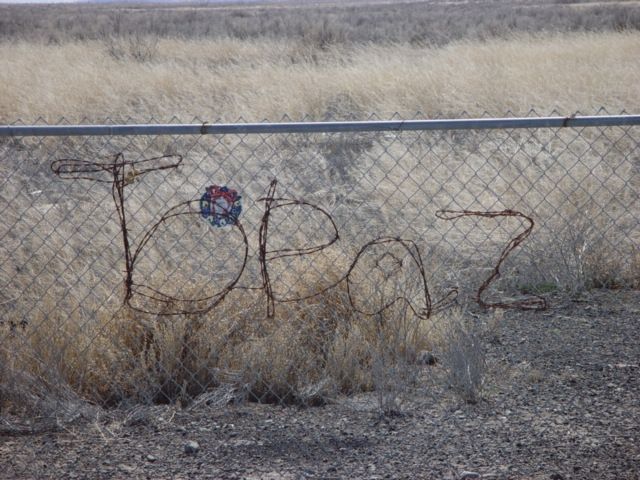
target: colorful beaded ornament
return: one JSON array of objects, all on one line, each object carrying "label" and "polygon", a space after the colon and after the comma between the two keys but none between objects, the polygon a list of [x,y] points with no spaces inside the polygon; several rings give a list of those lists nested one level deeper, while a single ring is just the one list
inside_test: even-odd
[{"label": "colorful beaded ornament", "polygon": [[207,220],[215,227],[222,227],[236,224],[242,210],[241,201],[241,197],[236,190],[230,189],[226,186],[210,185],[200,199],[200,212],[203,218]]}]

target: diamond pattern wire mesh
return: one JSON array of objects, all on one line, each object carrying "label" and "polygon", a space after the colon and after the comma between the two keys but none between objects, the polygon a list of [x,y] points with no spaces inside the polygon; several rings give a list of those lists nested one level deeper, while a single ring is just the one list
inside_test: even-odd
[{"label": "diamond pattern wire mesh", "polygon": [[[590,288],[638,288],[640,261],[640,126],[580,128],[186,136],[0,138],[0,339],[2,408],[53,412],[77,398],[108,406],[142,402],[190,402],[219,384],[233,384],[237,397],[256,401],[315,404],[344,393],[400,389],[389,380],[408,384],[408,367],[423,351],[436,351],[454,311],[478,308],[473,297],[509,241],[524,229],[520,219],[468,217],[448,222],[435,216],[437,210],[519,211],[536,221],[532,235],[508,257],[488,295],[495,300],[513,300],[533,294],[566,294]],[[242,196],[241,222],[247,234],[248,260],[238,287],[208,313],[169,315],[176,306],[139,297],[137,306],[155,313],[141,313],[123,305],[125,266],[122,235],[109,183],[58,178],[51,170],[51,162],[65,158],[109,162],[119,153],[133,162],[163,155],[182,155],[180,167],[139,175],[129,170],[124,201],[133,249],[154,224],[159,225],[138,257],[134,277],[157,291],[188,301],[219,290],[242,269],[243,239],[233,227],[213,228],[198,213],[156,223],[170,208],[182,202],[199,200],[208,185],[228,185]],[[340,231],[337,243],[313,254],[272,259],[268,266],[276,301],[273,319],[267,315],[259,261],[259,231],[265,206],[262,200],[274,178],[278,181],[276,197],[304,200],[327,211]],[[269,251],[309,248],[331,240],[332,229],[327,217],[306,205],[294,205],[271,212],[267,242]],[[348,291],[341,279],[365,243],[385,235],[414,240],[424,261],[426,283],[435,302],[457,287],[456,305],[428,319],[415,317],[408,305],[423,309],[419,277],[406,249],[396,244],[370,246],[356,265]],[[407,299],[376,315],[362,315],[401,295]]]}]

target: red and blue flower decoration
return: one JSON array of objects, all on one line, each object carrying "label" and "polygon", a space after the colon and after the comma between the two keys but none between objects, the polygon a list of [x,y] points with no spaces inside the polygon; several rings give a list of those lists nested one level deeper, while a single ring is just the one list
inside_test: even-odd
[{"label": "red and blue flower decoration", "polygon": [[236,190],[231,189],[226,186],[210,185],[200,199],[200,212],[203,218],[205,219],[215,227],[222,227],[236,224],[242,211],[241,197]]}]

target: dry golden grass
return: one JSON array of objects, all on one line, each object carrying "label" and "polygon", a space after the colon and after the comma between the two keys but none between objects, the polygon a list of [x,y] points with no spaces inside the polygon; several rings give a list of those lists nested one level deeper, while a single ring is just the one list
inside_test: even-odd
[{"label": "dry golden grass", "polygon": [[56,407],[68,400],[70,387],[73,394],[102,405],[115,405],[133,402],[180,402],[184,405],[200,394],[224,382],[231,382],[244,389],[248,399],[257,401],[313,404],[333,398],[336,394],[371,390],[374,386],[372,364],[381,353],[392,348],[395,360],[401,359],[408,364],[414,361],[417,352],[442,340],[436,336],[438,322],[444,321],[444,317],[436,317],[428,321],[412,316],[406,308],[397,308],[375,317],[356,314],[351,307],[343,287],[306,301],[280,306],[274,318],[265,318],[264,303],[259,294],[233,294],[231,299],[209,314],[160,317],[136,313],[125,307],[103,308],[90,317],[82,314],[79,306],[71,315],[52,304],[31,318],[28,326],[9,331],[3,328],[0,346],[0,408],[13,412],[42,413],[43,405],[50,404],[49,413],[55,413]]},{"label": "dry golden grass", "polygon": [[[263,39],[259,41],[218,40],[140,39],[132,41],[70,43],[51,45],[20,42],[0,44],[0,122],[29,121],[41,116],[52,122],[64,116],[75,122],[84,117],[96,122],[106,117],[166,120],[174,116],[189,122],[194,116],[211,121],[220,118],[230,122],[241,116],[248,120],[279,119],[286,113],[293,118],[311,117],[364,118],[374,112],[384,118],[397,111],[410,118],[419,110],[424,115],[457,115],[464,110],[474,115],[487,111],[499,116],[510,110],[520,115],[533,108],[546,113],[557,107],[560,112],[591,111],[602,106],[614,113],[640,104],[638,52],[640,48],[639,32],[539,35],[517,35],[510,39],[481,42],[458,41],[441,48],[395,45],[335,46],[324,50],[302,42]],[[133,55],[151,47],[150,59],[137,61]]]}]

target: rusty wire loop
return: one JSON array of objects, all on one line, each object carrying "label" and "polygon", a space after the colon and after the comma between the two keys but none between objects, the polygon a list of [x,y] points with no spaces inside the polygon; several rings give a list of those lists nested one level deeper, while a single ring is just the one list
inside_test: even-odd
[{"label": "rusty wire loop", "polygon": [[[262,281],[262,287],[267,299],[267,316],[272,317],[275,312],[275,301],[282,303],[300,301],[317,296],[336,286],[340,281],[327,288],[308,296],[288,299],[284,298],[276,298],[272,286],[267,262],[282,258],[305,255],[320,252],[337,242],[339,238],[338,229],[331,215],[324,209],[306,201],[275,197],[277,185],[277,179],[271,181],[267,196],[257,199],[264,202],[265,208],[259,231],[259,258]],[[269,220],[274,209],[297,205],[309,207],[325,216],[330,223],[334,233],[330,240],[322,244],[300,249],[285,248],[271,251],[267,250]]]},{"label": "rusty wire loop", "polygon": [[[210,311],[222,302],[229,293],[234,289],[241,278],[247,264],[249,245],[246,233],[242,224],[235,218],[231,225],[240,232],[244,246],[244,250],[242,258],[242,264],[237,275],[218,292],[200,298],[185,298],[168,295],[148,285],[132,282],[129,291],[129,295],[126,299],[127,304],[134,309],[146,313],[163,315],[182,314],[202,314]],[[169,219],[182,216],[200,216],[200,212],[193,209],[192,205],[200,202],[195,200],[191,200],[173,206],[148,230],[144,234],[131,258],[131,271],[135,272],[135,266],[140,254],[159,227]],[[151,310],[140,307],[132,303],[134,293],[146,298],[161,306],[158,311]],[[179,305],[186,305],[189,307],[178,308]]]},{"label": "rusty wire loop", "polygon": [[[272,180],[266,195],[258,200],[264,203],[264,210],[259,229],[259,252],[258,256],[262,285],[257,287],[238,286],[247,265],[249,249],[248,237],[239,219],[228,217],[226,224],[233,226],[240,234],[244,248],[241,264],[236,275],[217,292],[200,298],[185,298],[169,295],[149,285],[134,282],[136,263],[159,227],[172,218],[196,215],[200,217],[200,210],[192,208],[199,200],[186,201],[170,207],[142,236],[136,248],[132,250],[125,206],[125,187],[135,182],[138,176],[151,172],[177,168],[182,163],[183,157],[179,155],[169,155],[134,161],[126,161],[123,153],[117,153],[111,162],[96,162],[74,159],[59,159],[51,163],[51,170],[61,178],[90,180],[112,184],[112,195],[120,225],[125,259],[125,293],[123,303],[140,312],[157,315],[200,314],[207,313],[216,307],[234,290],[262,290],[265,296],[267,317],[274,317],[276,303],[299,302],[319,296],[344,282],[351,307],[355,312],[370,316],[377,315],[399,303],[403,303],[417,316],[424,319],[447,308],[457,299],[458,287],[451,288],[440,300],[433,302],[428,286],[424,263],[418,245],[412,240],[389,236],[382,236],[369,241],[360,248],[346,272],[331,284],[308,295],[289,297],[279,297],[274,292],[269,271],[269,262],[288,257],[300,257],[320,252],[335,244],[340,238],[337,226],[331,215],[324,209],[307,201],[276,196],[277,180]],[[371,311],[358,306],[353,290],[353,274],[366,252],[377,246],[383,246],[388,250],[380,256],[389,255],[395,258],[398,269],[404,268],[404,262],[391,254],[389,249],[393,246],[400,246],[408,256],[412,265],[417,269],[421,291],[421,306],[416,307],[411,299],[401,295],[386,301],[379,309]],[[307,207],[321,214],[328,222],[332,231],[331,238],[323,243],[303,248],[268,249],[269,221],[274,210],[295,206]],[[537,295],[526,299],[510,302],[488,302],[481,298],[492,282],[500,277],[500,267],[510,253],[528,237],[534,226],[534,220],[518,211],[506,210],[496,212],[442,210],[435,212],[438,218],[449,221],[464,217],[476,216],[488,218],[507,217],[516,217],[528,222],[528,227],[509,242],[489,276],[478,289],[475,299],[481,307],[530,310],[538,310],[547,308],[545,299]],[[137,295],[158,307],[152,308],[140,306],[133,301]],[[376,265],[380,268],[379,260]]]}]

